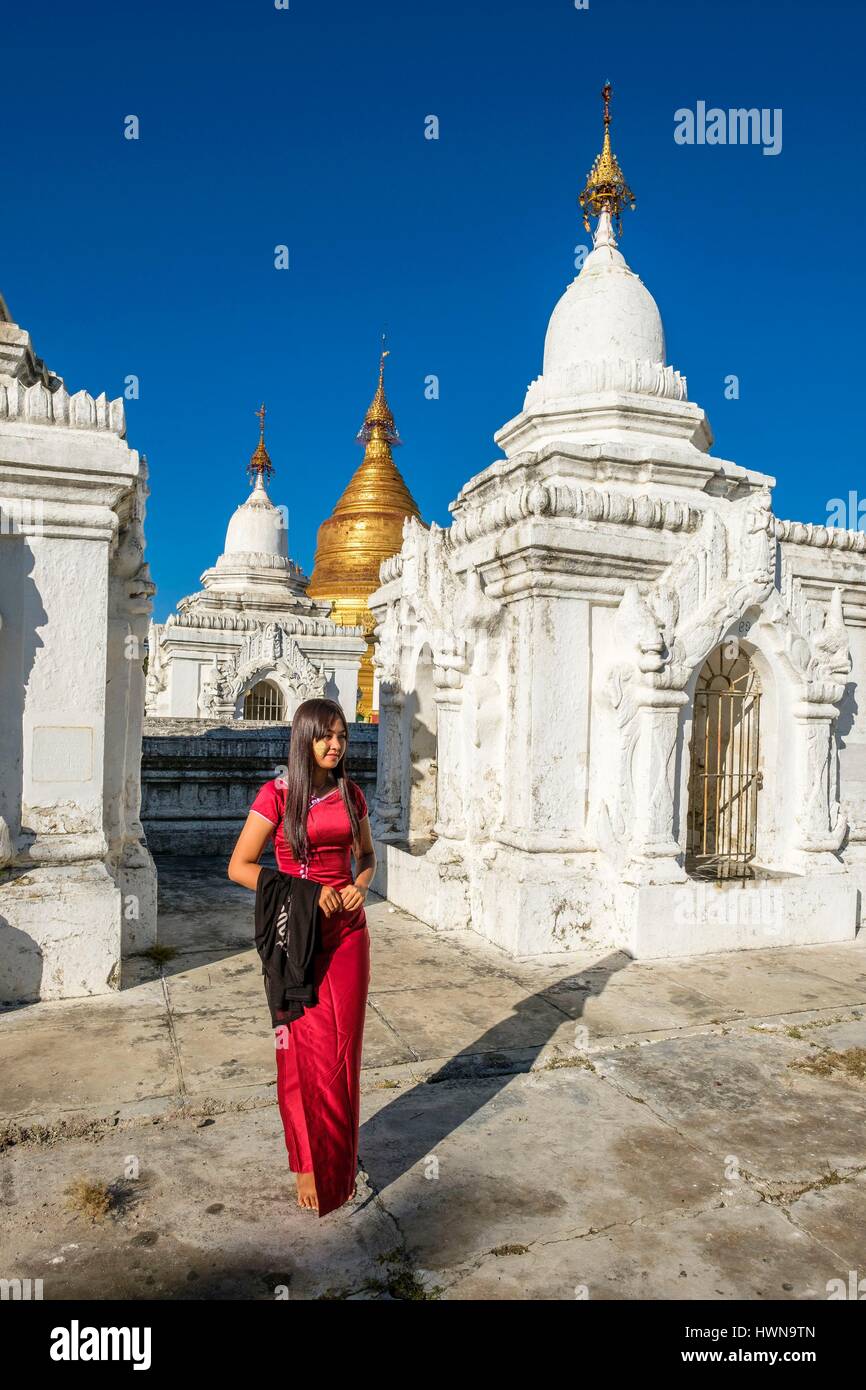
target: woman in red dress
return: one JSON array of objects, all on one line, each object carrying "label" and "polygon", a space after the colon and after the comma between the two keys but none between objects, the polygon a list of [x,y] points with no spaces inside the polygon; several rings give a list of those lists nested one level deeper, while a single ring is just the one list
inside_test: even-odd
[{"label": "woman in red dress", "polygon": [[[293,716],[287,773],[268,782],[257,793],[228,865],[228,878],[254,890],[261,870],[258,859],[272,837],[279,871],[325,884],[319,898],[321,946],[313,958],[318,1004],[306,1008],[300,1018],[275,1028],[278,1102],[283,1123],[290,1170],[297,1174],[298,1204],[323,1216],[354,1197],[360,1113],[360,1074],[364,1021],[370,974],[370,946],[364,903],[377,863],[362,789],[346,775],[347,723],[338,702],[322,698],[303,701]],[[356,877],[352,878],[350,858],[354,854]]]}]

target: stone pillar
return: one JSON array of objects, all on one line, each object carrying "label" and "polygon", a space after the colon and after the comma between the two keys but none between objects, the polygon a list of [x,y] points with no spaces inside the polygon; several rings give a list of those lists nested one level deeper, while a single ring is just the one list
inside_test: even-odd
[{"label": "stone pillar", "polygon": [[0,637],[0,687],[6,698],[1,751],[13,757],[1,774],[7,841],[0,877],[0,1001],[8,1003],[110,992],[119,987],[124,933],[123,895],[132,878],[145,909],[147,940],[154,930],[155,876],[137,818],[138,774],[143,698],[140,659],[134,674],[119,650],[131,621],[143,642],[148,606],[147,576],[136,571],[137,597],[131,584],[118,608],[117,574],[109,578],[117,541],[135,513],[140,457],[126,446],[122,403],[80,392],[73,396],[33,356],[26,333],[0,321],[0,345],[10,349],[6,360],[0,352],[0,513],[19,522],[0,531],[1,610],[12,600],[15,618],[5,612]]},{"label": "stone pillar", "polygon": [[405,748],[404,717],[405,692],[389,684],[382,684],[380,688],[379,733],[377,760],[377,792],[375,801],[374,830],[377,837],[384,840],[402,838],[405,833],[405,810],[402,800]]},{"label": "stone pillar", "polygon": [[437,686],[434,696],[437,709],[437,819],[434,827],[437,837],[453,840],[462,840],[466,832],[463,792],[465,776],[463,753],[463,693],[459,672],[437,666],[434,670],[434,682]]},{"label": "stone pillar", "polygon": [[635,818],[631,839],[632,860],[653,860],[653,877],[657,879],[660,872],[678,881],[686,877],[681,863],[682,849],[674,834],[676,758],[680,710],[688,701],[687,693],[678,689],[660,689],[644,686],[636,694],[638,730],[633,766]]},{"label": "stone pillar", "polygon": [[110,566],[106,714],[106,746],[114,753],[106,761],[104,784],[104,821],[108,843],[108,862],[122,898],[122,956],[139,952],[156,943],[156,873],[140,821],[141,787],[142,714],[144,706],[143,655],[154,587],[144,560],[143,524],[145,487],[143,478],[129,518],[123,528]]},{"label": "stone pillar", "polygon": [[[847,825],[836,798],[838,783],[838,758],[834,726],[838,713],[837,704],[816,700],[796,702],[793,706],[793,738],[790,753],[794,764],[796,793],[793,817],[792,848],[801,859],[802,865],[831,871],[842,868],[835,856],[843,841]],[[832,686],[828,694],[837,693]]]},{"label": "stone pillar", "polygon": [[22,589],[25,567],[20,553],[24,543],[11,537],[14,520],[0,501],[0,709],[6,713],[0,720],[0,872],[14,859],[20,828],[21,798],[22,738],[21,706],[24,682],[22,678]]},{"label": "stone pillar", "polygon": [[22,734],[20,828],[10,864],[0,883],[0,996],[5,1003],[103,993],[119,987],[122,943],[122,898],[108,866],[108,847],[103,821],[103,787],[105,771],[108,551],[116,519],[109,508],[70,505],[46,508],[44,530],[23,535],[19,553],[25,572],[20,632],[23,685],[19,707],[10,716],[19,721]]},{"label": "stone pillar", "polygon": [[29,865],[104,864],[107,846],[103,823],[103,789],[106,710],[108,551],[116,519],[108,508],[70,508],[64,517],[48,514],[44,533],[27,535],[28,582],[24,594],[23,628],[31,643],[27,659],[27,691],[23,711],[23,769],[20,849]]}]

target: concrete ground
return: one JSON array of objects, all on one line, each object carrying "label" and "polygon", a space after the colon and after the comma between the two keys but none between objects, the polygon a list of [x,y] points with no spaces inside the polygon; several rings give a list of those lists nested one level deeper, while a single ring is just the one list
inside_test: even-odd
[{"label": "concrete ground", "polygon": [[297,1207],[275,1099],[273,1041],[253,939],[252,894],[227,882],[222,860],[160,862],[161,941],[178,949],[162,967],[143,957],[130,962],[121,993],[89,1000],[39,1004],[0,1013],[0,1205],[0,1278],[42,1278],[44,1298],[645,1299],[827,1299],[829,1280],[866,1276],[866,1156],[862,1126],[866,1082],[866,950],[862,944],[762,950],[645,965],[619,955],[513,960],[462,926],[438,933],[377,898],[367,902],[374,962],[365,1036],[359,1192],[353,1203],[323,1219]]}]

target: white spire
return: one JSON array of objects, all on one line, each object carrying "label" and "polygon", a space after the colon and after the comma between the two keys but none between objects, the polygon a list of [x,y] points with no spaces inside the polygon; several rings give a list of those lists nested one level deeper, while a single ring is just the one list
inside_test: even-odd
[{"label": "white spire", "polygon": [[593,238],[593,244],[595,249],[606,246],[615,248],[617,244],[614,233],[611,215],[608,209],[604,208],[600,214]]},{"label": "white spire", "polygon": [[619,267],[631,274],[627,263],[618,248],[611,214],[607,209],[603,209],[599,216],[598,223],[593,236],[593,251],[586,257],[581,271],[581,275],[601,267]]}]

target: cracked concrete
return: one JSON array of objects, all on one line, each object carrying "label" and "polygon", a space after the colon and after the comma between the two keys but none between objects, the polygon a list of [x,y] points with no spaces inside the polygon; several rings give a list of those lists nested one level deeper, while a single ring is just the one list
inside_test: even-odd
[{"label": "cracked concrete", "polygon": [[[866,1273],[866,1161],[861,1127],[866,1083],[853,1074],[818,1075],[793,1063],[866,1046],[866,952],[861,942],[637,963],[620,953],[513,960],[460,925],[438,933],[381,900],[371,899],[372,979],[365,1035],[358,1196],[324,1221],[297,1207],[275,1100],[273,1045],[253,936],[252,895],[226,881],[222,861],[164,859],[160,864],[160,941],[178,950],[162,967],[143,957],[128,962],[119,994],[29,1006],[0,1013],[0,1206],[0,1277],[43,1278],[45,1298],[644,1299],[825,1299],[828,1281]],[[109,1216],[92,1222],[67,1204],[66,1188],[82,1176],[108,1186]]]}]

